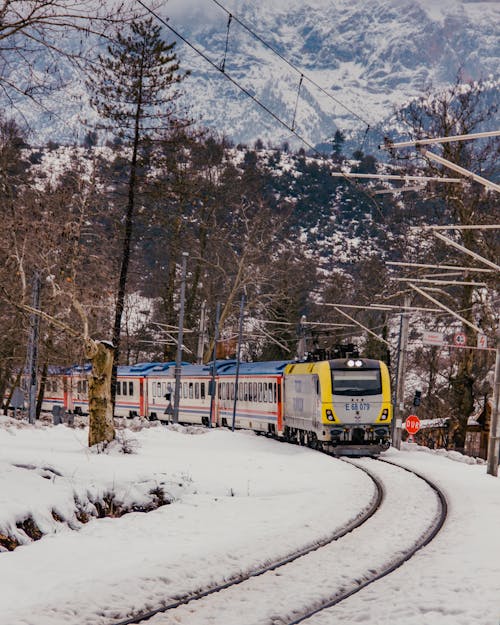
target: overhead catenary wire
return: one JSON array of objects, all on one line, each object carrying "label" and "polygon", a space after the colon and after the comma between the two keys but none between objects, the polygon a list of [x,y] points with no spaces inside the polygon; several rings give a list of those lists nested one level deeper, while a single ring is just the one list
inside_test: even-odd
[{"label": "overhead catenary wire", "polygon": [[249,26],[239,18],[233,14],[221,3],[217,0],[212,0],[215,4],[229,15],[241,26],[254,37],[263,45],[273,52],[277,56],[290,67],[330,99],[343,108],[360,121],[367,127],[366,134],[370,128],[370,123],[335,97],[311,78],[305,74],[295,65],[291,62],[259,35]]},{"label": "overhead catenary wire", "polygon": [[[174,34],[180,40],[200,56],[215,69],[221,73],[228,80],[268,114],[277,122],[286,129],[306,146],[321,159],[325,159],[324,154],[320,151],[286,122],[282,119],[248,90],[236,80],[224,69],[224,71],[202,51],[180,33],[155,11],[149,7],[141,0],[136,0],[136,2]],[[380,206],[373,196],[363,188],[356,184],[347,176],[343,176],[345,179],[367,197],[374,205],[383,220],[385,219]],[[343,172],[340,172],[341,176]]]}]

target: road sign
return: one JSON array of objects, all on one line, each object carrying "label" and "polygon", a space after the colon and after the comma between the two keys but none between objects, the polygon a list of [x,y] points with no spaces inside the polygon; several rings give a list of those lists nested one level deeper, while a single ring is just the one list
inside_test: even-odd
[{"label": "road sign", "polygon": [[466,337],[465,333],[461,332],[458,332],[454,334],[454,345],[461,347],[466,345]]},{"label": "road sign", "polygon": [[423,344],[427,345],[438,346],[442,346],[444,343],[444,334],[437,332],[433,332],[423,331]]},{"label": "road sign", "polygon": [[477,335],[477,348],[480,349],[486,349],[487,347],[487,338],[485,334],[479,333]]},{"label": "road sign", "polygon": [[405,423],[405,428],[410,435],[414,435],[415,434],[419,431],[420,427],[420,421],[417,415],[409,415],[406,420]]}]

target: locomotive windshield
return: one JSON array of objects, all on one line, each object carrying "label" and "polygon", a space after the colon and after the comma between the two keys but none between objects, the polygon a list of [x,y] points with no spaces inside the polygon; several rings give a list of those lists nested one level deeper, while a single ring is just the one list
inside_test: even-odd
[{"label": "locomotive windshield", "polygon": [[376,395],[382,393],[380,370],[332,370],[332,387],[334,395]]}]

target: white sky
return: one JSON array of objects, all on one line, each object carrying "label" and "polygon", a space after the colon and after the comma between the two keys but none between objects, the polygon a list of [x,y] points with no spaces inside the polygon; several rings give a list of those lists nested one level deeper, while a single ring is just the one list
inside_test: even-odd
[{"label": "white sky", "polygon": [[[374,492],[369,479],[354,467],[308,449],[282,444],[247,432],[155,427],[126,433],[137,453],[124,455],[116,448],[107,454],[94,454],[86,446],[87,430],[24,424],[0,417],[0,533],[20,533],[15,524],[31,515],[48,536],[0,555],[0,625],[110,625],[142,609],[155,609],[165,600],[209,584],[221,583],[226,578],[329,536],[368,505]],[[400,569],[334,608],[307,621],[308,625],[352,624],[383,625],[498,625],[500,621],[500,479],[486,474],[486,467],[458,454],[408,446],[400,452],[391,449],[383,456],[427,475],[445,490],[449,505],[449,517],[440,535]],[[154,616],[150,625],[263,625],[279,614],[290,613],[362,578],[366,568],[379,570],[424,531],[437,509],[436,498],[422,482],[406,473],[367,459],[356,461],[377,472],[386,485],[385,505],[369,522],[333,544],[297,561],[285,570],[254,578],[235,590],[190,604],[167,616]],[[112,490],[124,504],[145,503],[152,488],[162,486],[176,501],[151,513],[131,513],[117,519],[96,519],[82,526],[74,516],[74,496],[85,502]],[[75,529],[53,520],[53,509]]]}]

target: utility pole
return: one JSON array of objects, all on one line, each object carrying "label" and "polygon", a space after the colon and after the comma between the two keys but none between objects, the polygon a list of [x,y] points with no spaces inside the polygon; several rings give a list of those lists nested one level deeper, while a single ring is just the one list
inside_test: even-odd
[{"label": "utility pole", "polygon": [[500,435],[499,410],[500,394],[500,320],[497,327],[497,342],[494,380],[493,399],[488,448],[487,469],[487,473],[494,476],[498,475]]},{"label": "utility pole", "polygon": [[210,429],[212,426],[212,420],[214,413],[215,400],[216,390],[216,384],[215,380],[216,376],[216,364],[217,346],[219,335],[219,330],[220,310],[221,306],[220,302],[217,302],[216,307],[216,315],[214,333],[213,358],[212,359],[212,377],[210,385],[210,393],[211,397],[210,404],[210,410],[208,426]]},{"label": "utility pole", "polygon": [[[398,362],[396,384],[396,390],[394,410],[394,415],[392,433],[392,444],[398,451],[401,447],[402,425],[402,420],[404,409],[404,396],[407,348],[409,320],[409,315],[408,311],[404,310],[401,314],[399,339],[398,346]],[[406,310],[410,306],[410,297],[405,295],[404,306]]]},{"label": "utility pole", "polygon": [[[37,383],[38,351],[39,315],[33,312],[30,317],[30,332],[28,345],[27,364],[27,368],[29,377],[28,390],[28,416],[30,424],[34,424],[36,420],[36,405]],[[39,311],[40,299],[41,281],[39,272],[35,271],[33,278],[32,295],[32,308]]]},{"label": "utility pole", "polygon": [[241,348],[242,338],[243,322],[245,297],[242,293],[240,305],[239,330],[238,336],[237,357],[236,371],[235,382],[235,387],[233,408],[232,421],[232,432],[235,428],[235,420],[238,395],[239,372],[240,364]]},{"label": "utility pole", "polygon": [[179,323],[175,372],[174,404],[173,423],[178,423],[179,419],[180,384],[182,360],[183,336],[184,312],[185,294],[186,271],[188,252],[182,252],[182,270],[181,285],[180,302]]},{"label": "utility pole", "polygon": [[205,344],[206,322],[205,320],[206,316],[206,300],[202,300],[200,315],[199,332],[197,351],[197,356],[196,360],[197,364],[203,364],[204,348]]},{"label": "utility pole", "polygon": [[299,338],[297,346],[297,356],[299,360],[303,360],[305,356],[306,352],[306,330],[305,323],[307,319],[305,315],[302,315],[298,327],[298,334]]}]

